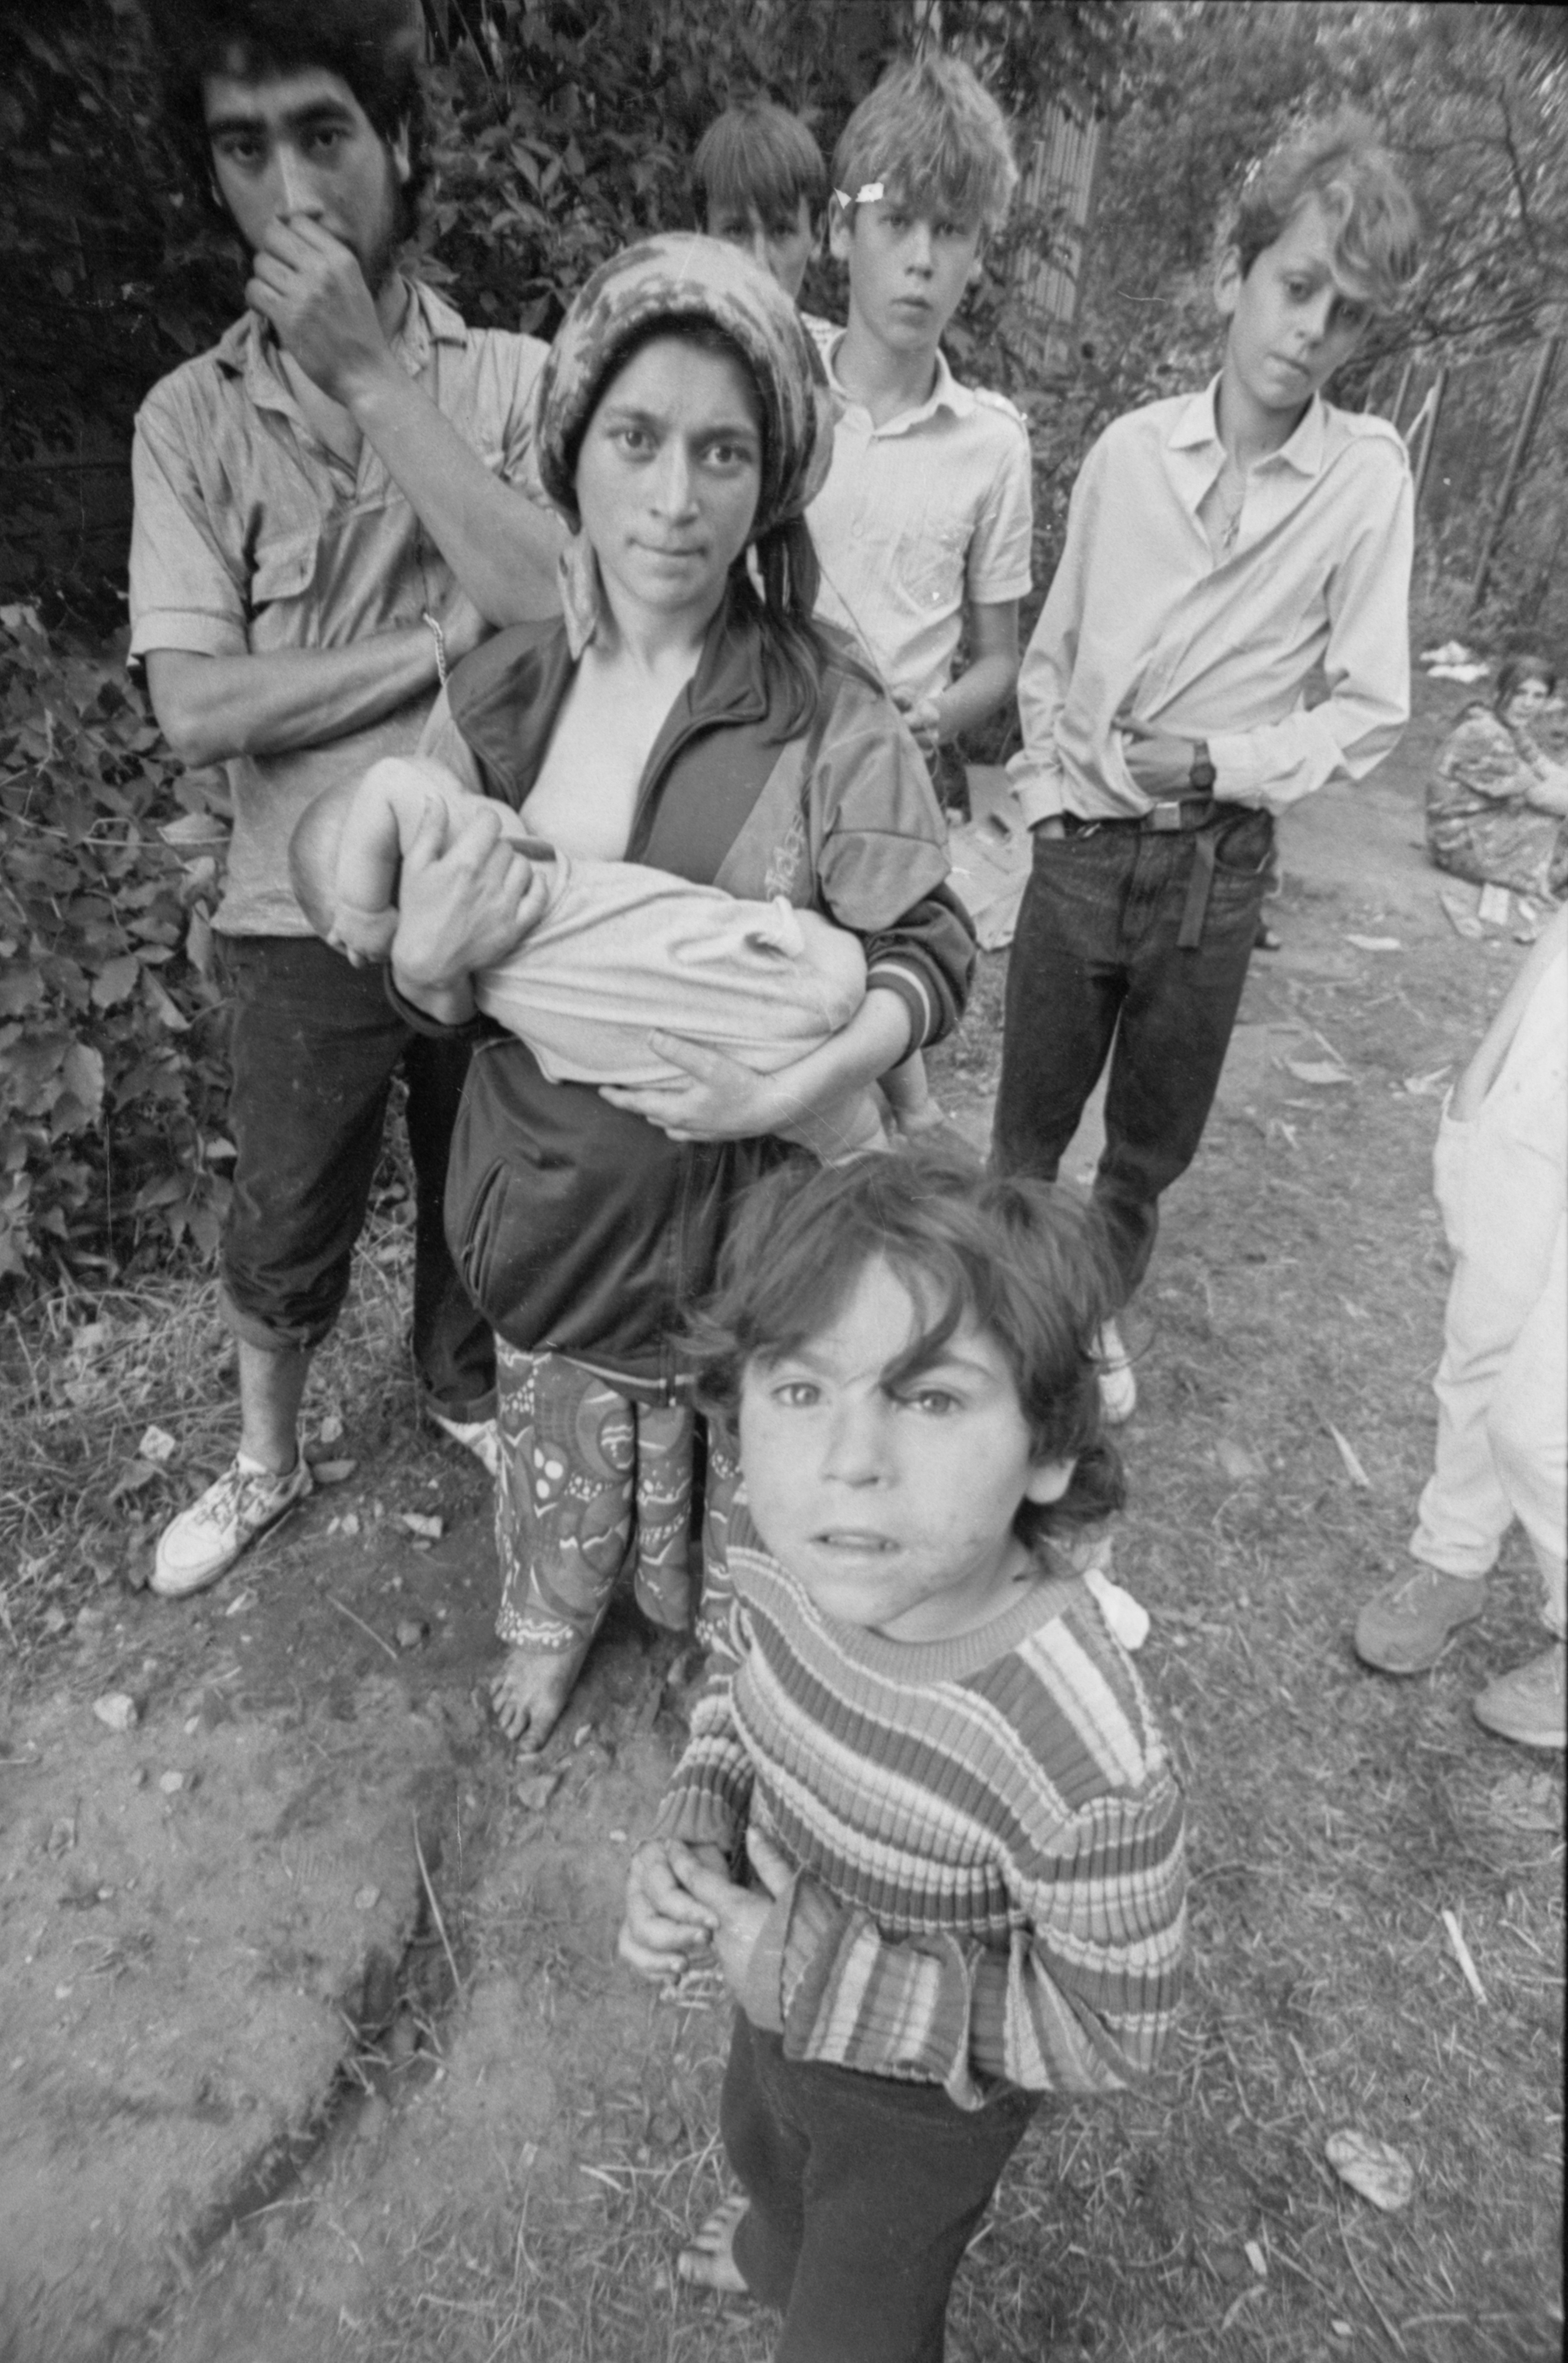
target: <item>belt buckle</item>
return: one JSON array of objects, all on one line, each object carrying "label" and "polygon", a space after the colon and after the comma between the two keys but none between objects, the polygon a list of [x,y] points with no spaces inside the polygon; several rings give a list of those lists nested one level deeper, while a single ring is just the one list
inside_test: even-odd
[{"label": "belt buckle", "polygon": [[1181,799],[1162,799],[1151,804],[1146,825],[1154,831],[1162,833],[1180,832],[1183,825],[1183,804]]}]

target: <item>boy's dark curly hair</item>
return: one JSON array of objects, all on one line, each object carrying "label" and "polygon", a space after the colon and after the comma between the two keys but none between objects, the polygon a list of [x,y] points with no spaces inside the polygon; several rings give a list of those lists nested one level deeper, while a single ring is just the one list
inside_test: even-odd
[{"label": "boy's dark curly hair", "polygon": [[867,1264],[884,1261],[906,1286],[918,1313],[917,1333],[887,1377],[906,1385],[934,1360],[966,1320],[997,1344],[1012,1374],[1037,1460],[1073,1460],[1073,1481],[1059,1502],[1019,1505],[1014,1530],[1024,1542],[1102,1520],[1123,1504],[1124,1484],[1119,1457],[1105,1435],[1095,1338],[1115,1306],[1114,1273],[1096,1215],[1056,1184],[986,1177],[944,1153],[925,1152],[870,1157],[823,1170],[792,1162],[748,1193],[721,1256],[716,1292],[688,1334],[700,1402],[733,1426],[745,1370],[751,1361],[772,1362],[795,1350],[831,1322]]},{"label": "boy's dark curly hair", "polygon": [[314,70],[328,72],[347,83],[384,145],[406,133],[410,171],[400,189],[399,235],[411,234],[429,169],[428,139],[420,74],[424,31],[417,0],[141,0],[146,33],[167,131],[196,189],[205,195],[214,183],[204,103],[204,83],[214,74],[255,80]]}]

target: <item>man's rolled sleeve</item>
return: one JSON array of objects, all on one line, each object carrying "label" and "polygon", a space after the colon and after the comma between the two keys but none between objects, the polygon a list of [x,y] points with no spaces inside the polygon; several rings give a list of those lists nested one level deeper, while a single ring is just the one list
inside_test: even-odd
[{"label": "man's rolled sleeve", "polygon": [[131,453],[135,509],[129,564],[130,659],[134,661],[155,649],[175,649],[216,657],[247,653],[250,645],[244,594],[206,524],[202,494],[176,438],[168,433],[149,405],[138,417]]}]

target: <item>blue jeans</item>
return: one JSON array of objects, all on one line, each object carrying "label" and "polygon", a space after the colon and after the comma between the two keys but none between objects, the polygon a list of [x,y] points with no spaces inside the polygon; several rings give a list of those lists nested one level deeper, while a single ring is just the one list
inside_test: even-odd
[{"label": "blue jeans", "polygon": [[1211,830],[1216,862],[1199,942],[1186,949],[1178,944],[1200,833],[1157,834],[1118,825],[1072,824],[1061,839],[1035,835],[1032,866],[1012,949],[1006,992],[1003,1063],[995,1123],[994,1159],[998,1170],[1052,1181],[1109,1055],[1105,1148],[1093,1186],[1127,1300],[1143,1277],[1156,1239],[1159,1196],[1192,1162],[1212,1104],[1240,1002],[1272,864],[1273,828],[1268,814],[1240,806]]},{"label": "blue jeans", "polygon": [[222,971],[232,998],[230,1125],[237,1150],[232,1199],[221,1245],[221,1310],[237,1337],[268,1350],[316,1348],[329,1332],[348,1292],[352,1250],[365,1220],[394,1075],[401,1065],[407,1085],[407,1129],[416,1182],[413,1350],[423,1388],[435,1407],[450,1417],[478,1420],[494,1411],[495,1370],[492,1334],[458,1278],[445,1238],[443,1205],[448,1153],[470,1055],[468,1045],[424,1037],[402,1022],[386,999],[380,969],[358,970],[315,937],[220,937]]},{"label": "blue jeans", "polygon": [[947,2304],[953,2277],[1006,2162],[1033,2116],[1040,2096],[1008,2086],[975,2113],[959,2109],[940,2088],[785,2059],[780,2036],[756,2028],[737,2012],[720,2105],[726,2155],[750,2202],[734,2243],[735,2259],[751,2295],[785,2314],[773,2363],[942,2363]]}]

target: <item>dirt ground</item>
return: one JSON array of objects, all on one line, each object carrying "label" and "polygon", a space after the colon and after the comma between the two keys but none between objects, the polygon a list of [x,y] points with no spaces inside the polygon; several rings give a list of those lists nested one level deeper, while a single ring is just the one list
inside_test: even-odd
[{"label": "dirt ground", "polygon": [[[714,2090],[726,2022],[717,1997],[673,2010],[620,1974],[612,1956],[623,1867],[680,1744],[692,1659],[617,1614],[543,1759],[513,1759],[484,1712],[495,1584],[484,1480],[470,1463],[398,1429],[329,1447],[352,1466],[208,1595],[181,1606],[84,1576],[71,1614],[0,1695],[0,2357],[6,2363],[371,2363],[392,2357],[762,2357],[766,2323],[675,2291],[673,2246],[716,2188]],[[1466,1717],[1466,1691],[1533,1646],[1524,1555],[1510,1545],[1494,1617],[1429,1679],[1394,1686],[1358,1673],[1344,1638],[1360,1596],[1397,1568],[1425,1455],[1446,1264],[1425,1178],[1442,1071],[1462,1061],[1520,954],[1507,930],[1463,941],[1446,919],[1419,847],[1419,782],[1462,692],[1423,682],[1406,747],[1367,787],[1319,796],[1284,831],[1280,952],[1257,958],[1216,1115],[1195,1169],[1171,1195],[1158,1259],[1130,1326],[1144,1402],[1127,1442],[1132,1496],[1117,1570],[1154,1615],[1144,1662],[1194,1797],[1195,1993],[1186,2047],[1161,2093],[1118,2116],[1066,2121],[1009,2182],[954,2301],[953,2353],[967,2357],[1406,2355],[1431,2363],[1526,2362],[1562,2351],[1550,2101],[1560,2080],[1562,1765],[1490,1742]],[[1417,2158],[1420,2239],[1333,2187],[1321,2137],[1346,2122],[1385,2133]],[[1004,955],[989,956],[963,1033],[935,1061],[943,1104],[981,1141],[995,1082]],[[1113,2296],[1099,2258],[1107,2222],[1147,2241],[1142,2292]],[[1458,1904],[1492,2002],[1485,2033],[1436,1915]],[[1093,1164],[1092,1113],[1068,1169]]]}]

